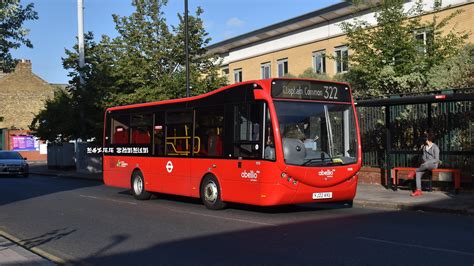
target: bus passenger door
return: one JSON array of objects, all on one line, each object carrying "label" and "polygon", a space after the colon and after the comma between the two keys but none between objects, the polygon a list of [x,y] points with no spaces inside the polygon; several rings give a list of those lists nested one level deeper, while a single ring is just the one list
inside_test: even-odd
[{"label": "bus passenger door", "polygon": [[166,157],[160,161],[160,169],[163,169],[163,174],[161,179],[162,191],[167,193],[190,196],[190,158],[192,147],[192,138],[193,134],[192,129],[193,113],[190,109],[185,111],[167,112],[166,117],[165,151]]},{"label": "bus passenger door", "polygon": [[226,171],[228,175],[227,179],[228,185],[233,188],[222,193],[227,200],[247,203],[256,203],[255,200],[259,199],[259,183],[261,183],[262,174],[261,169],[261,162],[264,150],[263,139],[264,126],[263,121],[263,114],[264,106],[263,102],[252,102],[233,105],[231,112],[231,116],[226,116],[231,124],[232,128],[232,134],[226,141],[230,144],[227,149],[227,157],[231,158],[229,168],[232,171]]}]

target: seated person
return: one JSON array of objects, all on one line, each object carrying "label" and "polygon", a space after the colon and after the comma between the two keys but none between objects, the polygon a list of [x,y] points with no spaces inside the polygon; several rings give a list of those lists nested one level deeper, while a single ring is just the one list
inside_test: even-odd
[{"label": "seated person", "polygon": [[271,160],[275,160],[276,156],[275,154],[275,150],[272,136],[270,135],[269,135],[267,140],[266,145],[264,152],[264,158],[267,159]]},{"label": "seated person", "polygon": [[303,141],[307,138],[297,125],[286,125],[285,128],[283,136],[285,138],[294,138]]},{"label": "seated person", "polygon": [[304,140],[304,144],[306,149],[317,150],[318,146],[317,145],[317,141],[319,138],[317,135],[313,138],[315,139],[306,139]]}]

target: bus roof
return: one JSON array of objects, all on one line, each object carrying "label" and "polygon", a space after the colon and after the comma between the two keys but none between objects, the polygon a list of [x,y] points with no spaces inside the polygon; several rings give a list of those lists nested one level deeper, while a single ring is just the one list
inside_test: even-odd
[{"label": "bus roof", "polygon": [[326,83],[333,83],[342,84],[346,85],[350,87],[348,83],[333,81],[302,78],[270,78],[272,79],[255,80],[251,80],[233,84],[199,95],[185,98],[181,98],[150,102],[119,106],[107,108],[106,111],[113,111],[129,109],[145,107],[160,105],[167,104],[187,102],[204,98],[223,91],[226,90],[243,85],[250,84],[256,84],[265,87],[262,85],[269,85],[274,80],[303,80],[318,81]]}]

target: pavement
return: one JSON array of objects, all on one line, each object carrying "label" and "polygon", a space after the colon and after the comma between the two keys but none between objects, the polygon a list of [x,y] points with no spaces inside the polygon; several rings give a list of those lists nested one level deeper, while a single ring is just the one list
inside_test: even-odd
[{"label": "pavement", "polygon": [[394,191],[386,188],[380,185],[366,184],[358,184],[357,194],[354,200],[354,206],[359,207],[377,208],[397,210],[408,210],[457,214],[468,215],[474,215],[474,193],[471,191],[462,191],[457,194],[449,191],[441,191],[423,192],[423,195],[419,197],[412,197],[409,195],[413,192],[407,189]]},{"label": "pavement", "polygon": [[89,180],[93,180],[102,181],[102,173],[98,173],[78,172],[73,169],[49,169],[46,161],[30,161],[29,164],[29,168],[30,174],[42,175],[47,176],[54,176],[68,178],[72,178]]},{"label": "pavement", "polygon": [[31,251],[26,249],[9,239],[3,236],[5,234],[0,231],[0,265],[12,265],[19,266],[23,265],[34,266],[48,266],[57,265],[50,261]]}]

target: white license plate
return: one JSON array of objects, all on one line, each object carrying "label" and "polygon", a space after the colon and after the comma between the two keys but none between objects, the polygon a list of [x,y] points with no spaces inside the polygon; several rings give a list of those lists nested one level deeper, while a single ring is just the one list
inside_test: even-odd
[{"label": "white license plate", "polygon": [[332,198],[332,192],[322,192],[320,193],[313,193],[312,198],[315,199],[328,199]]},{"label": "white license plate", "polygon": [[8,171],[14,171],[15,172],[20,170],[20,168],[10,167],[9,169],[8,167]]}]

